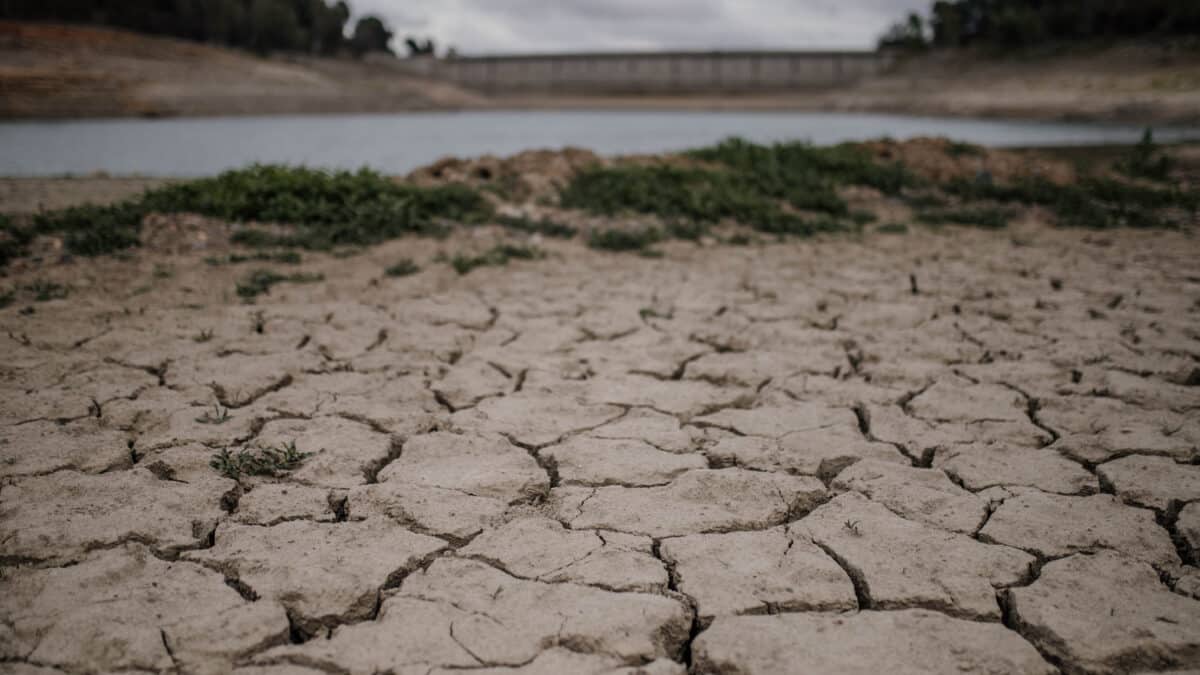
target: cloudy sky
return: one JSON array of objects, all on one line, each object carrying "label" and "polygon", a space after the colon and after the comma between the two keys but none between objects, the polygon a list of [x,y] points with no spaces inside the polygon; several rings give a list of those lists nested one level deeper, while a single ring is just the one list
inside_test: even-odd
[{"label": "cloudy sky", "polygon": [[350,0],[357,14],[374,13],[383,16],[400,37],[411,34],[433,38],[440,50],[453,44],[461,54],[596,50],[715,49],[760,48],[865,48],[873,46],[878,35],[897,19],[913,9],[926,10],[930,0]]}]

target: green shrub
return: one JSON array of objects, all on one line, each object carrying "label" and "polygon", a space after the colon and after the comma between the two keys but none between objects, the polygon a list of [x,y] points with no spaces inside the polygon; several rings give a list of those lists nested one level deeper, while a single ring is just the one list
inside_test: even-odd
[{"label": "green shrub", "polygon": [[534,260],[544,258],[546,253],[535,247],[509,244],[500,244],[479,255],[474,256],[458,254],[449,259],[449,263],[460,275],[464,275],[479,267],[488,266],[505,266],[513,259]]},{"label": "green shrub", "polygon": [[258,269],[249,274],[243,281],[236,284],[236,292],[238,296],[251,301],[259,295],[269,293],[271,287],[279,283],[312,283],[324,280],[323,275],[318,274],[296,273],[288,275],[283,275],[267,269]]},{"label": "green shrub", "polygon": [[655,228],[646,228],[638,230],[606,229],[593,231],[589,235],[587,243],[590,248],[615,252],[630,252],[646,250],[663,239],[663,235],[661,231]]},{"label": "green shrub", "polygon": [[399,184],[371,170],[330,172],[296,167],[257,165],[244,169],[225,172],[218,176],[169,185],[146,193],[137,198],[111,206],[83,206],[40,215],[34,221],[38,232],[63,234],[68,249],[84,255],[97,255],[137,245],[142,218],[150,212],[189,212],[234,222],[250,221],[273,222],[295,226],[291,235],[277,235],[254,229],[241,230],[232,237],[235,242],[253,246],[277,246],[327,249],[340,245],[367,245],[412,233],[438,232],[442,221],[474,223],[489,217],[492,209],[479,193],[461,184],[427,188]]},{"label": "green shrub", "polygon": [[555,222],[545,218],[535,221],[526,217],[500,216],[494,218],[495,222],[508,229],[534,234],[540,234],[551,237],[568,239],[576,236],[577,230],[570,226]]},{"label": "green shrub", "polygon": [[210,466],[219,473],[234,480],[238,480],[244,475],[253,475],[276,476],[281,473],[295,469],[313,453],[298,452],[294,440],[285,445],[277,448],[272,447],[260,448],[255,452],[245,449],[233,454],[227,449],[222,449],[211,457]]},{"label": "green shrub", "polygon": [[420,271],[420,267],[410,259],[404,258],[385,269],[385,274],[390,277],[402,277],[412,275]]},{"label": "green shrub", "polygon": [[1160,147],[1154,142],[1152,129],[1147,128],[1144,132],[1140,142],[1133,147],[1128,156],[1118,161],[1115,167],[1121,172],[1132,177],[1141,178],[1158,181],[1164,181],[1168,179],[1173,164],[1171,158],[1160,152]]},{"label": "green shrub", "polygon": [[959,224],[972,225],[989,229],[1000,229],[1006,227],[1011,219],[1016,215],[1012,209],[1006,208],[982,206],[968,206],[957,208],[917,212],[916,217],[918,221],[928,224],[938,225],[947,224]]}]

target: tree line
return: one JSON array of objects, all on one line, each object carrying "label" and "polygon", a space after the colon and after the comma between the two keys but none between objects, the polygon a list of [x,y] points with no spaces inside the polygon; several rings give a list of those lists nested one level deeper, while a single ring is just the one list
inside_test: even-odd
[{"label": "tree line", "polygon": [[933,3],[928,17],[913,13],[905,20],[894,25],[880,40],[880,46],[916,48],[985,45],[1005,47],[1021,47],[1053,42],[1156,36],[1200,36],[1200,0],[939,0]]},{"label": "tree line", "polygon": [[351,10],[345,1],[309,0],[0,0],[0,18],[19,20],[46,20],[107,26],[252,50],[261,53],[280,51],[329,56],[347,52],[359,56],[371,52],[391,52],[390,41],[393,35],[383,20],[375,16],[360,17],[348,33]]}]

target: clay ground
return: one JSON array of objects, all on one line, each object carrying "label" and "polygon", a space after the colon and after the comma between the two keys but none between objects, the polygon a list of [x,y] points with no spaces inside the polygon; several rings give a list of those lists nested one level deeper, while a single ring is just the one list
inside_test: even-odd
[{"label": "clay ground", "polygon": [[[69,296],[37,303],[24,290],[0,316],[0,564],[0,671],[8,673],[167,672],[271,675],[337,673],[924,673],[1163,672],[1200,666],[1200,249],[1193,230],[1089,233],[1026,222],[1007,231],[927,230],[740,246],[669,243],[661,260],[594,252],[575,242],[542,241],[547,258],[457,274],[434,255],[488,245],[489,231],[396,241],[346,258],[305,254],[304,272],[324,274],[321,283],[281,284],[249,306],[232,293],[246,266],[210,267],[202,250],[14,268],[8,284],[69,283]],[[288,447],[310,456],[274,477],[226,478],[209,464],[221,449]],[[403,256],[419,262],[421,273],[393,279],[382,270]]]}]

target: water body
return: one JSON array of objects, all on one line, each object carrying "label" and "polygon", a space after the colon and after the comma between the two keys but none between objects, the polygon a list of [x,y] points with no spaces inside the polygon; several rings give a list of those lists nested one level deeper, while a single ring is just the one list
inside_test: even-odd
[{"label": "water body", "polygon": [[[924,117],[894,115],[784,112],[554,111],[474,111],[453,113],[413,113],[376,115],[284,116],[0,122],[0,175],[40,176],[97,172],[159,176],[201,176],[257,162],[353,169],[366,166],[391,174],[403,173],[446,156],[506,155],[529,149],[579,146],[606,154],[663,152],[705,145],[733,135],[760,142],[803,140],[824,144],[883,137],[946,136],[957,140],[993,146],[1019,146],[1130,143],[1137,140],[1142,129],[1132,126]],[[1200,139],[1200,129],[1158,129],[1158,140]]]}]

